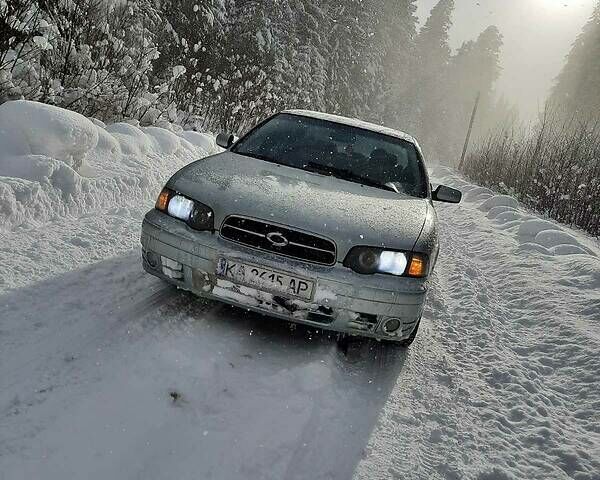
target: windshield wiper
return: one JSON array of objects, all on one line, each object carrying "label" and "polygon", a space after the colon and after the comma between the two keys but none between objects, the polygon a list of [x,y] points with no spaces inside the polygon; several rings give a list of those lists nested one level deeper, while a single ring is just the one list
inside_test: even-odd
[{"label": "windshield wiper", "polygon": [[382,184],[367,177],[364,177],[349,170],[320,164],[315,162],[308,162],[304,169],[309,171],[350,181],[373,187],[395,192],[397,193],[397,190],[388,185]]}]

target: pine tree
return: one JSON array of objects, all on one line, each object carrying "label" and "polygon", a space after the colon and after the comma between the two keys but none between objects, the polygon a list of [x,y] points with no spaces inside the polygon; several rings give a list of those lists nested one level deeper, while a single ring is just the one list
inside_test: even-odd
[{"label": "pine tree", "polygon": [[154,62],[157,81],[172,83],[174,88],[167,102],[175,104],[180,111],[188,113],[178,121],[193,123],[189,117],[194,117],[193,112],[202,112],[203,117],[210,112],[214,94],[214,84],[219,76],[219,71],[224,52],[227,16],[226,12],[230,4],[230,0],[159,0],[160,7],[168,27],[159,32],[159,43],[161,47],[161,54]]},{"label": "pine tree", "polygon": [[277,22],[278,55],[277,59],[281,76],[281,80],[278,86],[278,95],[289,107],[302,108],[324,109],[326,101],[327,65],[327,36],[329,22],[320,1],[310,0],[287,0],[285,8],[281,10]]},{"label": "pine tree", "polygon": [[224,129],[231,130],[239,130],[243,128],[245,119],[261,118],[271,112],[273,101],[273,83],[278,82],[274,72],[277,53],[277,44],[274,35],[275,28],[272,21],[273,12],[266,8],[263,3],[256,0],[234,0],[229,12],[221,54],[210,79],[211,83],[210,94],[213,99],[211,103],[211,120],[208,124],[215,124]]},{"label": "pine tree", "polygon": [[454,0],[441,0],[433,7],[425,24],[420,31],[417,40],[417,52],[419,61],[435,66],[439,64],[439,60],[449,59],[450,53],[450,48],[448,44],[448,34],[452,24],[451,16],[454,10]]},{"label": "pine tree", "polygon": [[563,69],[557,78],[550,100],[568,117],[574,116],[582,120],[600,117],[600,1],[592,15],[573,45]]},{"label": "pine tree", "polygon": [[503,44],[502,35],[496,26],[490,26],[480,34],[476,40],[464,42],[451,61],[451,73],[455,91],[463,90],[471,97],[473,92],[481,91],[483,95],[489,95],[500,73],[500,50]]},{"label": "pine tree", "polygon": [[362,116],[367,108],[367,99],[375,88],[373,78],[374,72],[368,68],[370,64],[371,42],[371,36],[373,20],[371,1],[353,0],[342,2],[331,0],[322,1],[327,18],[331,21],[325,41],[321,47],[326,61],[326,110],[336,113],[352,116]]},{"label": "pine tree", "polygon": [[454,0],[441,0],[433,8],[429,17],[416,38],[415,54],[413,68],[414,75],[411,87],[413,103],[410,115],[414,122],[414,131],[428,146],[431,152],[444,152],[445,142],[438,136],[447,129],[447,111],[444,110],[446,93],[444,86],[447,81],[451,50],[449,46],[449,30],[452,24],[451,18],[454,8]]},{"label": "pine tree", "polygon": [[381,0],[374,41],[374,46],[379,55],[380,68],[378,72],[380,87],[376,100],[378,107],[376,120],[390,126],[404,130],[410,129],[411,95],[410,87],[413,76],[413,58],[415,54],[415,42],[417,21],[415,0]]}]

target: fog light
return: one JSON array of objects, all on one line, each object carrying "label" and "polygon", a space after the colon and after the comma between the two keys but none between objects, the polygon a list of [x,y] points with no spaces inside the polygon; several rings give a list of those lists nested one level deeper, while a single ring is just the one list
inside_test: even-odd
[{"label": "fog light", "polygon": [[148,264],[151,268],[156,269],[159,265],[160,263],[159,256],[155,253],[151,251],[147,251],[146,253],[145,251],[145,258]]},{"label": "fog light", "polygon": [[401,321],[399,319],[395,318],[391,318],[385,322],[383,328],[384,332],[390,334],[395,332],[399,329],[401,325]]}]

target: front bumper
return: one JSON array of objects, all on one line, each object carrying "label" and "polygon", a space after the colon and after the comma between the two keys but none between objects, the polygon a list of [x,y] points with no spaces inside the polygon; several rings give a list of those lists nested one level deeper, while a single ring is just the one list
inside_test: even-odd
[{"label": "front bumper", "polygon": [[[338,263],[333,266],[320,266],[282,257],[236,244],[222,238],[216,233],[194,231],[182,222],[156,210],[152,210],[146,214],[143,222],[141,240],[143,251],[143,266],[147,272],[203,297],[214,299],[279,318],[345,333],[383,339],[400,341],[409,337],[421,317],[426,296],[428,283],[424,280],[380,275],[367,276],[358,274]],[[312,301],[306,302],[280,294],[273,294],[243,285],[239,285],[218,277],[215,273],[219,257],[258,265],[310,279],[315,282],[315,291]],[[393,332],[386,332],[384,326],[390,319],[399,319],[400,327]]]}]

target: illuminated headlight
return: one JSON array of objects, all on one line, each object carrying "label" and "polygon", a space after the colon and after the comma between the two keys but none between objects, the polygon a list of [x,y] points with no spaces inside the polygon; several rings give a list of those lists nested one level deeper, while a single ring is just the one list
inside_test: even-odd
[{"label": "illuminated headlight", "polygon": [[343,264],[358,273],[365,274],[373,274],[377,273],[388,274],[398,276],[407,276],[420,278],[426,276],[427,259],[425,255],[417,253],[408,253],[368,247],[354,247],[348,254]]},{"label": "illuminated headlight", "polygon": [[387,273],[398,276],[403,275],[406,269],[408,262],[406,254],[404,252],[382,251],[379,256],[378,265],[378,271],[382,273]]},{"label": "illuminated headlight", "polygon": [[192,228],[198,230],[214,230],[214,215],[212,209],[208,206],[165,188],[161,192],[156,202],[155,208],[185,222]]},{"label": "illuminated headlight", "polygon": [[167,213],[172,216],[181,220],[188,221],[194,208],[194,202],[180,195],[174,195],[170,200],[168,204],[168,208]]}]

